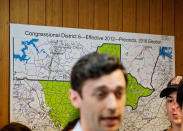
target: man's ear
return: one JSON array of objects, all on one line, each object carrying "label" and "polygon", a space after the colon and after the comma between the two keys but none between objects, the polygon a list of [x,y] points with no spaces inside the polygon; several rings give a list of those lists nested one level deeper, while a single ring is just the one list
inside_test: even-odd
[{"label": "man's ear", "polygon": [[78,92],[72,89],[70,89],[69,92],[69,96],[73,106],[79,109],[80,107],[81,102],[81,98]]}]

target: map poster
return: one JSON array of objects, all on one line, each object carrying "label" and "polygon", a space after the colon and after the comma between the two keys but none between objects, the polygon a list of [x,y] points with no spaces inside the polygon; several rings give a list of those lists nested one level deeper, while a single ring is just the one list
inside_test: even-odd
[{"label": "map poster", "polygon": [[121,59],[127,71],[128,80],[126,105],[124,118],[119,131],[148,131],[160,131],[166,128],[170,125],[166,115],[165,100],[159,97],[160,91],[165,88],[168,82],[175,74],[174,38],[173,36],[168,36],[145,34],[108,31],[104,31],[84,29],[54,27],[14,24],[10,24],[10,122],[19,122],[28,126],[34,131],[54,131],[61,130],[66,126],[68,122],[73,120],[79,117],[79,111],[72,106],[68,96],[68,92],[71,87],[70,82],[70,74],[73,64],[83,55],[96,51],[113,55]]}]

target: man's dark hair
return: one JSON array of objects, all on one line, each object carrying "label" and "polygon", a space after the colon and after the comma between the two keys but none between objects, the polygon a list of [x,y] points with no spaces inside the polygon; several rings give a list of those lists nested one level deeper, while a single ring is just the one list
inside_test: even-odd
[{"label": "man's dark hair", "polygon": [[183,102],[183,80],[182,80],[179,85],[179,87],[177,91],[177,102],[181,108],[182,110],[183,106],[182,108]]},{"label": "man's dark hair", "polygon": [[24,125],[20,123],[14,122],[11,123],[6,125],[0,130],[1,131],[31,131],[31,129]]},{"label": "man's dark hair", "polygon": [[81,89],[83,85],[84,82],[90,78],[98,78],[102,76],[103,75],[108,74],[116,70],[117,69],[121,69],[123,72],[125,77],[126,83],[127,85],[127,77],[125,71],[125,69],[121,62],[117,57],[108,55],[106,54],[95,52],[94,52],[80,58],[73,67],[72,69],[71,76],[71,81],[72,89],[73,89],[79,93],[82,97]]}]

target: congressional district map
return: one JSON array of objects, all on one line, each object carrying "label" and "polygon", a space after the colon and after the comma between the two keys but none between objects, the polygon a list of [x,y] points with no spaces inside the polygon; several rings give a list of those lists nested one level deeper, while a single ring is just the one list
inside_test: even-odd
[{"label": "congressional district map", "polygon": [[10,27],[10,90],[10,122],[16,121],[28,125],[33,131],[53,131],[62,130],[67,124],[69,122],[79,117],[79,111],[72,106],[68,96],[68,92],[71,87],[70,78],[71,69],[74,63],[82,56],[91,52],[101,52],[116,56],[121,59],[127,71],[128,82],[125,115],[119,131],[148,131],[160,131],[171,125],[166,117],[165,100],[159,97],[160,91],[165,88],[168,82],[175,74],[174,38],[171,36],[166,36],[118,32],[78,29],[41,26],[11,24]]}]

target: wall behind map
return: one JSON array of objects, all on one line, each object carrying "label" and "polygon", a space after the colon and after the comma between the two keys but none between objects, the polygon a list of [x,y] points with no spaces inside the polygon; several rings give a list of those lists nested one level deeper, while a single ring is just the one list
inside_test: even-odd
[{"label": "wall behind map", "polygon": [[183,49],[183,25],[182,27],[183,19],[182,15],[183,9],[183,0],[0,0],[0,101],[0,128],[9,122],[9,55],[9,23],[29,24],[38,25],[45,25],[63,27],[94,29],[103,30],[118,31],[131,32],[153,34],[171,35],[175,35],[175,45],[176,65],[175,63],[176,70],[176,74],[183,73],[183,68],[182,70],[183,62],[182,60],[183,52],[181,49]]}]

